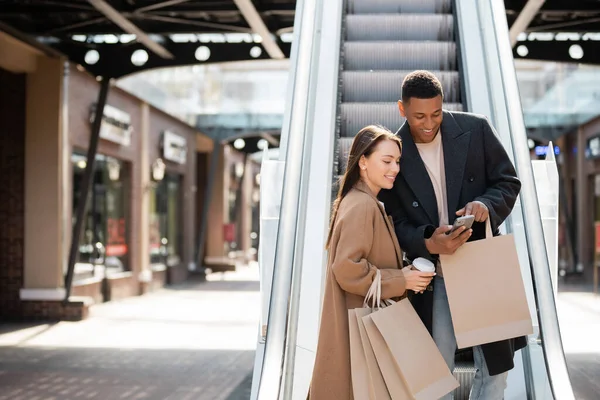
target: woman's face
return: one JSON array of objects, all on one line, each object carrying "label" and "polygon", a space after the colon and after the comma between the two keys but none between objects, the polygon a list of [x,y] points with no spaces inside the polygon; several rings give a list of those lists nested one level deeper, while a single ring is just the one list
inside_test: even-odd
[{"label": "woman's face", "polygon": [[390,140],[384,140],[377,144],[373,152],[367,157],[363,155],[359,161],[360,173],[362,178],[373,192],[377,195],[381,189],[391,189],[400,170],[399,165],[401,154],[398,144],[394,141]]}]

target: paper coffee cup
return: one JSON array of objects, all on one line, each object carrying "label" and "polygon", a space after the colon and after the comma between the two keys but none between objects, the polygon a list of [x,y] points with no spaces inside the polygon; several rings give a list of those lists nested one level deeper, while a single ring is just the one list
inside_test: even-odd
[{"label": "paper coffee cup", "polygon": [[420,257],[419,257],[415,259],[414,259],[412,263],[413,266],[418,270],[422,272],[435,272],[435,265],[430,261],[424,258]]}]

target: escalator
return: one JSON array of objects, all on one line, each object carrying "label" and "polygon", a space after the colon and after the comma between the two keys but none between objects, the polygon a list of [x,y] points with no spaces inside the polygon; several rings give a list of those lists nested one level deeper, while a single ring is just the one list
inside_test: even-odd
[{"label": "escalator", "polygon": [[[294,91],[282,133],[287,146],[282,203],[274,266],[273,291],[263,295],[270,297],[269,319],[265,350],[257,361],[252,399],[304,399],[309,385],[316,342],[320,304],[315,287],[322,286],[326,258],[313,255],[323,254],[324,234],[314,234],[319,229],[326,230],[330,203],[336,192],[330,189],[343,172],[353,136],[363,127],[372,124],[380,124],[395,132],[403,122],[397,105],[403,80],[407,73],[416,69],[431,70],[440,78],[444,92],[444,108],[453,111],[471,111],[488,116],[500,133],[500,138],[514,162],[523,184],[522,192],[513,212],[501,230],[515,234],[535,332],[529,339],[529,346],[515,355],[515,367],[509,374],[505,400],[536,399],[573,399],[562,348],[539,211],[514,73],[503,5],[473,0],[348,0],[341,2],[318,0],[303,0],[298,3],[305,17],[297,23],[303,31],[296,37],[299,41],[313,25],[321,26],[311,38],[313,47],[301,42],[292,73]],[[454,392],[456,400],[468,399],[472,378],[475,372],[471,351],[458,351],[454,373],[461,386]],[[300,103],[303,107],[300,119],[294,117]],[[323,171],[330,171],[329,178],[323,186]]]},{"label": "escalator", "polygon": [[[399,114],[397,102],[399,98],[402,82],[406,74],[416,69],[425,69],[434,72],[441,82],[444,90],[444,109],[462,112],[460,77],[454,19],[451,0],[431,1],[412,0],[400,2],[396,0],[379,1],[359,0],[349,0],[343,28],[343,70],[340,76],[341,99],[338,174],[343,175],[353,137],[362,127],[375,123],[385,126],[394,131],[404,122]],[[463,352],[458,353],[454,374],[461,385],[454,392],[455,400],[468,399],[472,379],[475,373],[472,352]]]}]

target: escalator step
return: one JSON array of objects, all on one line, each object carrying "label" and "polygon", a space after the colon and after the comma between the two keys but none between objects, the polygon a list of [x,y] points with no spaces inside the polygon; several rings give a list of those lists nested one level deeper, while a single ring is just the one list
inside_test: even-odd
[{"label": "escalator step", "polygon": [[394,0],[348,0],[348,6],[347,10],[348,14],[375,13],[449,13],[452,11],[452,0],[406,0],[402,1]]},{"label": "escalator step", "polygon": [[[402,81],[410,71],[344,71],[342,74],[342,102],[394,102],[400,99]],[[442,84],[444,93],[444,100],[448,102],[455,103],[460,102],[460,84],[458,71],[433,71],[440,80]]]},{"label": "escalator step", "polygon": [[421,15],[417,14],[399,15],[382,15],[348,15],[346,22],[346,40],[351,41],[410,40],[416,41],[420,40],[439,41],[454,41],[453,17],[449,14],[429,15],[425,14]]},{"label": "escalator step", "polygon": [[388,42],[376,41],[374,42],[345,42],[344,47],[344,70],[408,70],[421,69],[446,71],[451,70],[456,70],[457,65],[456,46],[454,42]]},{"label": "escalator step", "polygon": [[[384,103],[341,103],[341,137],[353,137],[359,130],[368,125],[377,124],[384,126],[394,132],[400,127],[404,120],[399,113],[398,106],[396,102]],[[458,103],[445,103],[443,107],[448,110],[455,111],[462,111],[462,104]]]},{"label": "escalator step", "polygon": [[473,378],[476,372],[476,370],[473,365],[473,363],[457,362],[454,369],[453,374],[455,378],[460,385],[454,392],[454,400],[468,400],[472,384]]}]

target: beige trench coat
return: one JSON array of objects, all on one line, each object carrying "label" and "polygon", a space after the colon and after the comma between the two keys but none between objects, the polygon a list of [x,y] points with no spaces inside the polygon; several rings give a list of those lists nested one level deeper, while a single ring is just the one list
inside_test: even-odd
[{"label": "beige trench coat", "polygon": [[348,318],[347,310],[362,307],[364,298],[378,268],[382,273],[382,299],[400,297],[405,294],[405,280],[401,268],[402,256],[391,219],[386,216],[382,206],[364,182],[360,181],[346,196],[340,204],[330,246],[318,344],[310,392],[310,400],[353,400],[351,377]]}]

